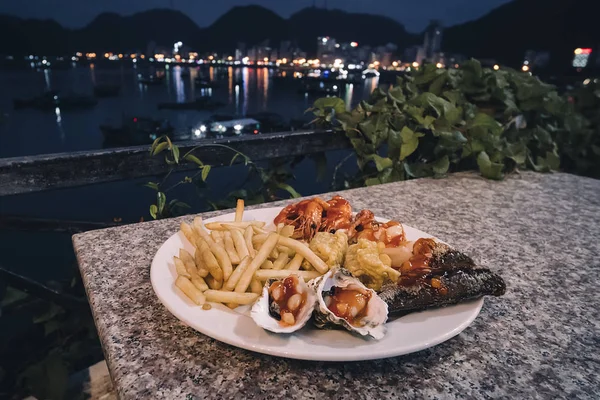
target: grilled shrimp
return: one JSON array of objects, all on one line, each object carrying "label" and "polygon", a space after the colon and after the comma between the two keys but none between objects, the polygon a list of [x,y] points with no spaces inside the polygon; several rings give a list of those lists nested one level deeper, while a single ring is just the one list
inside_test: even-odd
[{"label": "grilled shrimp", "polygon": [[322,217],[325,209],[329,208],[329,204],[320,198],[316,198],[304,200],[287,206],[275,217],[274,221],[275,225],[282,223],[294,226],[294,231],[293,238],[300,239],[310,240],[322,225]]},{"label": "grilled shrimp", "polygon": [[322,225],[319,230],[321,231],[333,233],[339,229],[349,229],[352,221],[352,208],[349,202],[340,196],[334,196],[331,200],[327,201],[328,207],[325,211],[325,214],[322,220]]}]

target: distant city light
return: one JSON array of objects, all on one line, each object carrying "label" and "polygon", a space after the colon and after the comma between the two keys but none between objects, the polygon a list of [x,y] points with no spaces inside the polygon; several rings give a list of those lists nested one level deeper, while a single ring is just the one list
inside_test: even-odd
[{"label": "distant city light", "polygon": [[109,58],[110,56],[110,54],[109,53],[105,53],[104,56],[105,58]]},{"label": "distant city light", "polygon": [[500,69],[499,65],[497,64],[496,63],[493,67],[493,69],[497,71],[498,70]]},{"label": "distant city light", "polygon": [[234,124],[234,130],[237,131],[241,131],[243,128],[244,127],[240,124],[236,124],[235,126]]},{"label": "distant city light", "polygon": [[249,61],[249,57],[244,57],[243,59],[242,57],[242,62],[243,64],[247,64]]},{"label": "distant city light", "polygon": [[323,37],[322,39],[322,43],[325,44],[327,43],[328,39],[327,37]]},{"label": "distant city light", "polygon": [[213,60],[214,58],[213,54],[212,56],[211,54],[208,58],[209,60]]},{"label": "distant city light", "polygon": [[358,43],[356,42],[351,42],[350,45],[352,47],[357,47],[358,45]]},{"label": "distant city light", "polygon": [[201,125],[200,127],[200,131],[202,132],[206,132],[207,128],[205,125]]},{"label": "distant city light", "polygon": [[118,54],[118,58],[121,59],[123,58],[123,54]]},{"label": "distant city light", "polygon": [[584,85],[588,86],[586,85],[590,84],[591,81],[590,78],[588,78],[583,81],[583,85]]},{"label": "distant city light", "polygon": [[200,129],[196,129],[194,132],[195,136],[200,136],[201,134],[201,133]]},{"label": "distant city light", "polygon": [[231,61],[233,60],[233,57],[232,56],[228,56],[228,60]]},{"label": "distant city light", "polygon": [[530,69],[528,65],[523,65],[522,67],[522,71],[524,72],[528,72]]},{"label": "distant city light", "polygon": [[263,61],[266,63],[269,61],[268,57],[264,57]]},{"label": "distant city light", "polygon": [[438,68],[443,68],[443,64],[439,62],[436,64],[437,69]]},{"label": "distant city light", "polygon": [[523,64],[525,65],[529,65],[529,61],[527,60],[525,60]]},{"label": "distant city light", "polygon": [[392,66],[394,67],[398,67],[398,65],[399,65],[397,61],[393,61],[395,62],[392,62]]},{"label": "distant city light", "polygon": [[416,61],[412,63],[412,65],[414,68],[418,68],[419,67],[419,63]]},{"label": "distant city light", "polygon": [[590,54],[592,53],[592,49],[590,48],[578,48],[574,50],[575,55],[572,63],[573,67],[579,68],[583,68],[587,66]]}]

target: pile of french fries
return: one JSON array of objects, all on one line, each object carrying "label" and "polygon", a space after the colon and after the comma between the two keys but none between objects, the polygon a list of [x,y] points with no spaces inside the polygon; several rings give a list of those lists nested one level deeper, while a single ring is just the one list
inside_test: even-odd
[{"label": "pile of french fries", "polygon": [[203,305],[207,302],[223,303],[231,308],[254,303],[261,293],[265,280],[272,278],[282,279],[293,274],[307,281],[322,275],[328,271],[329,266],[313,252],[306,243],[291,238],[294,228],[280,224],[274,232],[263,229],[266,223],[259,221],[243,222],[244,200],[238,200],[235,215],[235,220],[230,222],[213,222],[204,224],[200,216],[194,219],[192,225],[182,222],[180,228],[187,239],[196,248],[193,255],[181,248],[178,256],[173,257],[178,276],[174,284],[196,305]]}]

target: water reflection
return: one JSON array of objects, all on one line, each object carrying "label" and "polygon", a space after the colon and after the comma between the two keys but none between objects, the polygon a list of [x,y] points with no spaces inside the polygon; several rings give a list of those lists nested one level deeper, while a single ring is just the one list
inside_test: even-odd
[{"label": "water reflection", "polygon": [[348,111],[350,111],[352,106],[352,99],[354,88],[354,86],[351,82],[350,84],[346,84],[346,88],[344,102],[345,100],[347,112]]},{"label": "water reflection", "polygon": [[66,136],[64,129],[63,129],[61,112],[59,107],[56,107],[55,109],[56,121],[58,129],[60,134],[60,138],[63,143],[65,142]]},{"label": "water reflection", "polygon": [[91,63],[89,66],[90,70],[90,74],[92,83],[95,87],[96,84],[96,78],[95,67],[94,63]]},{"label": "water reflection", "polygon": [[269,87],[269,75],[270,69],[266,68],[263,68],[263,74],[262,72],[263,78],[263,110],[267,110],[268,93]]},{"label": "water reflection", "polygon": [[181,75],[182,69],[182,68],[178,66],[175,72],[174,77],[175,84],[176,98],[176,102],[180,103],[185,102],[185,89],[183,80]]},{"label": "water reflection", "polygon": [[233,66],[232,68],[231,66],[227,68],[228,82],[228,93],[229,103],[233,102],[232,101],[233,91],[233,84],[234,80],[233,71]]},{"label": "water reflection", "polygon": [[249,71],[248,67],[244,67],[242,70],[243,88],[243,97],[242,110],[242,114],[244,117],[247,113],[249,89],[249,81],[248,83],[249,77]]},{"label": "water reflection", "polygon": [[211,83],[212,81],[213,83],[214,79],[215,68],[211,66],[210,68],[209,66],[209,79]]},{"label": "water reflection", "polygon": [[44,68],[44,75],[46,90],[49,91],[51,90],[50,75],[50,69],[46,68],[45,70]]}]

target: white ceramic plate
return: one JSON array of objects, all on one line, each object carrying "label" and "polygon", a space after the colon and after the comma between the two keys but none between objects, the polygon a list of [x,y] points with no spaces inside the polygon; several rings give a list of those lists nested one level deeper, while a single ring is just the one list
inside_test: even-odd
[{"label": "white ceramic plate", "polygon": [[[293,334],[276,334],[268,332],[257,326],[249,316],[249,307],[239,307],[233,310],[219,304],[214,304],[210,310],[204,310],[190,301],[174,284],[176,274],[172,256],[178,255],[180,248],[185,248],[193,254],[193,248],[180,231],[169,238],[160,248],[154,258],[151,267],[151,280],[153,288],[160,300],[170,312],[187,325],[204,334],[227,344],[268,355],[299,359],[325,361],[353,361],[386,358],[411,353],[428,348],[450,339],[465,329],[478,315],[483,304],[483,299],[468,302],[453,306],[411,314],[388,322],[386,336],[378,341],[355,336],[344,330],[317,330],[309,324]],[[266,221],[272,229],[272,220],[282,208],[266,208],[245,211],[243,220],[255,220]],[[408,241],[432,236],[411,227],[404,225]],[[232,213],[205,220],[205,222],[218,221],[232,221],[234,217]]]}]

